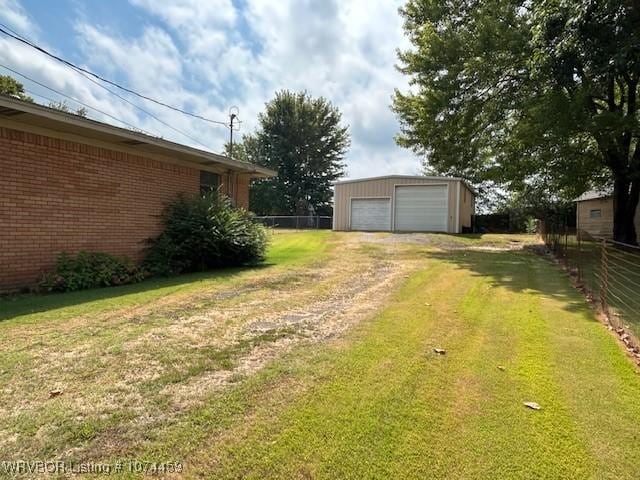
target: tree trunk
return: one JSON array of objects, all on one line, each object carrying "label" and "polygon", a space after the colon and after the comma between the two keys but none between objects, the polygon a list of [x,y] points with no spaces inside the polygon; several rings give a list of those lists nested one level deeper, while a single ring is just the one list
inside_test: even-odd
[{"label": "tree trunk", "polygon": [[617,179],[614,183],[614,192],[613,196],[614,206],[614,221],[613,236],[616,241],[633,245],[637,245],[637,234],[635,226],[635,217],[640,195],[640,181],[636,180],[630,182],[625,179]]}]

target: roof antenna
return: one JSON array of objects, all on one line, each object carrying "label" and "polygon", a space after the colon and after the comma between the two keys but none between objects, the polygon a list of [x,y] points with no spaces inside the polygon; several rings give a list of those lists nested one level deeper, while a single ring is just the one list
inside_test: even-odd
[{"label": "roof antenna", "polygon": [[238,119],[239,111],[238,106],[232,106],[229,110],[229,115],[230,121],[229,125],[230,129],[229,155],[229,159],[233,159],[233,142],[234,120]]}]

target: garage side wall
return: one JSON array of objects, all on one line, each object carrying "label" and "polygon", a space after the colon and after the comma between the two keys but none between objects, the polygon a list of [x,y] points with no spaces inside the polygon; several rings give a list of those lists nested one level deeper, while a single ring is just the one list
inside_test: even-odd
[{"label": "garage side wall", "polygon": [[475,200],[474,195],[470,189],[462,182],[459,182],[460,186],[460,193],[459,200],[460,204],[459,227],[459,232],[462,232],[463,227],[470,228],[472,225],[472,217],[475,212]]},{"label": "garage side wall", "polygon": [[[448,231],[452,233],[456,232],[456,210],[458,190],[456,185],[461,182],[456,180],[420,178],[384,178],[339,184],[335,185],[333,230],[345,231],[350,229],[350,212],[351,198],[393,198],[394,189],[396,185],[437,184],[448,184]],[[392,203],[392,211],[394,206]]]}]

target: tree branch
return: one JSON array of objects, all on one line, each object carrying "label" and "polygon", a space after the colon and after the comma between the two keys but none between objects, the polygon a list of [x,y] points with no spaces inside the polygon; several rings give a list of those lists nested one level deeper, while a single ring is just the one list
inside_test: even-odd
[{"label": "tree branch", "polygon": [[610,111],[614,113],[617,109],[617,106],[615,102],[615,78],[613,74],[609,73],[607,80],[607,88],[608,106]]},{"label": "tree branch", "polygon": [[[626,122],[625,129],[622,135],[622,146],[627,157],[629,156],[632,139],[636,113],[637,109],[637,80],[633,80],[629,76],[625,76],[627,85],[627,111],[625,117]],[[635,147],[634,158],[638,153],[638,146]],[[633,163],[633,160],[629,163]]]}]

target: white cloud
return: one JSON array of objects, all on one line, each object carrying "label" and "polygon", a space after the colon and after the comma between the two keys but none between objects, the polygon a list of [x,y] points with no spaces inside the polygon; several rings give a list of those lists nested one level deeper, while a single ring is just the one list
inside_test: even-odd
[{"label": "white cloud", "polygon": [[163,30],[152,27],[145,28],[141,36],[132,40],[117,37],[86,23],[79,23],[76,28],[80,39],[80,47],[84,52],[88,64],[97,71],[105,71],[113,75],[125,74],[132,89],[152,86],[155,91],[168,89],[172,90],[183,81],[181,56],[170,36]]},{"label": "white cloud", "polygon": [[0,0],[0,19],[5,23],[22,34],[28,35],[32,35],[36,33],[37,29],[24,9],[17,0]]},{"label": "white cloud", "polygon": [[[101,26],[78,20],[76,26],[78,53],[88,67],[146,94],[214,119],[226,119],[229,105],[237,105],[240,109],[244,133],[255,128],[258,114],[277,89],[307,90],[313,96],[325,96],[340,109],[352,135],[352,147],[347,156],[348,175],[352,177],[396,173],[418,173],[420,160],[395,144],[393,138],[399,127],[389,107],[394,87],[407,88],[406,80],[394,68],[397,47],[407,47],[397,9],[400,3],[388,0],[315,1],[311,0],[243,0],[241,9],[230,0],[130,0],[133,5],[148,13],[161,23],[143,25],[138,36],[123,36],[117,25]],[[194,144],[58,64],[24,48],[4,49],[0,42],[0,58],[120,118],[177,141]],[[228,131],[146,102],[131,98],[167,122],[219,150],[227,139]],[[17,19],[27,28],[28,16],[16,0],[0,0]]]},{"label": "white cloud", "polygon": [[[6,38],[0,38],[0,62],[26,76],[26,78],[9,71],[5,72],[0,69],[1,74],[7,73],[13,76],[23,84],[29,94],[36,96],[36,100],[46,105],[50,100],[66,100],[72,108],[79,108],[80,104],[74,102],[40,86],[29,79],[42,83],[53,89],[83,102],[124,121],[139,126],[139,118],[132,109],[114,102],[110,94],[91,83],[62,64],[42,54],[36,53],[29,47]],[[114,123],[113,119],[110,119],[92,110],[90,117]]]},{"label": "white cloud", "polygon": [[236,18],[236,11],[231,0],[180,0],[164,1],[160,2],[156,0],[131,0],[131,3],[149,11],[165,20],[166,23],[175,28],[182,28],[189,25],[197,24],[200,29],[205,25],[219,25],[232,24]]},{"label": "white cloud", "polygon": [[189,54],[209,57],[214,56],[222,52],[229,42],[228,34],[234,30],[229,28],[234,26],[237,16],[236,10],[231,0],[173,0],[169,1],[147,0],[131,0],[132,4],[144,9],[163,20],[169,27],[179,32],[183,39],[184,44]]}]

